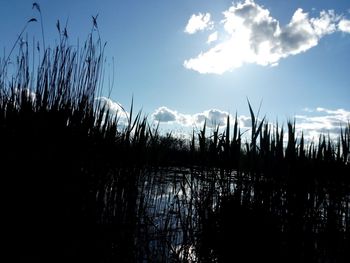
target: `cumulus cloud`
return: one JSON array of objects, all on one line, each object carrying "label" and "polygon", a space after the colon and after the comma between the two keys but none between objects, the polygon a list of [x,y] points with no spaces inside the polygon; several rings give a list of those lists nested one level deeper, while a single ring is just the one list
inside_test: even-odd
[{"label": "cumulus cloud", "polygon": [[307,138],[312,139],[312,138],[317,139],[320,134],[328,134],[332,137],[337,137],[340,133],[340,129],[346,127],[346,126],[350,120],[350,112],[343,109],[332,110],[319,107],[315,109],[308,109],[304,111],[308,114],[306,115],[296,115],[296,127],[300,132],[303,131]]},{"label": "cumulus cloud", "polygon": [[203,111],[205,112],[195,114],[194,117],[195,123],[198,125],[202,125],[206,120],[206,124],[210,127],[222,126],[226,125],[227,119],[230,113],[216,109],[209,109],[211,110]]},{"label": "cumulus cloud", "polygon": [[169,109],[166,107],[161,107],[157,109],[152,115],[154,119],[160,122],[172,122],[176,121],[177,115],[178,113]]},{"label": "cumulus cloud", "polygon": [[216,41],[218,38],[218,33],[216,30],[215,32],[209,35],[208,38],[207,43],[209,44]]},{"label": "cumulus cloud", "polygon": [[111,114],[118,117],[121,124],[123,124],[127,123],[129,118],[129,114],[123,107],[120,103],[114,101],[109,98],[105,97],[99,97],[95,99],[97,105],[99,105],[108,109]]},{"label": "cumulus cloud", "polygon": [[185,33],[192,34],[196,33],[198,31],[202,31],[206,29],[211,29],[213,26],[213,22],[211,21],[211,17],[210,13],[204,13],[206,14],[198,13],[197,15],[195,14],[192,15],[187,24],[184,31]]},{"label": "cumulus cloud", "polygon": [[200,113],[192,114],[186,114],[180,113],[174,110],[172,110],[166,107],[162,106],[154,111],[152,115],[153,120],[163,123],[178,124],[184,126],[199,126],[204,124],[205,121],[208,127],[224,126],[226,124],[228,113],[224,111],[213,109],[207,110]]},{"label": "cumulus cloud", "polygon": [[344,19],[343,19],[339,22],[338,26],[339,30],[346,33],[350,33],[350,20]]},{"label": "cumulus cloud", "polygon": [[[317,140],[321,134],[327,135],[329,134],[332,139],[336,139],[339,136],[341,129],[346,127],[350,121],[350,111],[343,109],[335,109],[335,110],[319,107],[315,109],[309,108],[303,109],[303,115],[298,115],[294,116],[296,125],[297,135],[300,136],[303,131],[304,137],[307,141]],[[204,124],[205,121],[208,128],[216,128],[218,125],[221,129],[225,127],[227,123],[227,116],[230,116],[231,121],[231,125],[233,125],[234,116],[230,115],[228,112],[217,109],[212,109],[193,114],[184,114],[163,106],[154,111],[152,115],[153,120],[182,127],[192,128],[194,127],[201,128]],[[238,121],[238,125],[245,136],[250,136],[251,126],[252,125],[250,116],[240,115],[237,117]],[[271,128],[275,127],[275,123],[269,123]],[[282,127],[283,123],[279,123],[279,127]],[[288,140],[286,136],[284,140]]]},{"label": "cumulus cloud", "polygon": [[[227,117],[230,116],[232,126],[235,118],[229,112],[216,109],[212,109],[206,110],[202,112],[191,114],[187,114],[181,113],[175,110],[170,109],[164,106],[162,106],[155,110],[151,115],[152,119],[161,123],[173,124],[178,125],[185,127],[202,127],[206,121],[206,126],[210,128],[223,127],[227,126]],[[251,116],[240,115],[236,117],[238,121],[238,126],[243,130],[247,130],[251,129]],[[258,120],[261,121],[261,119]]]},{"label": "cumulus cloud", "polygon": [[[300,135],[303,131],[305,139],[310,140],[318,138],[320,134],[329,134],[331,138],[336,138],[339,136],[341,128],[346,128],[350,121],[350,111],[343,109],[329,109],[321,107],[314,108],[307,108],[303,109],[304,115],[295,115],[296,129]],[[205,121],[208,128],[225,127],[227,123],[227,117],[230,116],[231,121],[231,125],[233,125],[234,116],[230,115],[228,112],[217,109],[210,109],[202,112],[191,114],[185,114],[162,106],[155,110],[151,115],[151,119],[163,123],[179,125],[181,127],[202,127]],[[126,124],[128,122],[129,114],[122,106],[121,104],[105,97],[96,98],[96,103],[106,107],[109,109],[112,115],[118,116],[120,125]],[[242,132],[248,131],[248,135],[251,128],[251,120],[250,116],[241,115],[237,117],[238,119],[238,124]]]},{"label": "cumulus cloud", "polygon": [[250,129],[252,127],[251,118],[251,117],[246,116],[242,115],[238,117],[238,121],[239,127],[246,129]]},{"label": "cumulus cloud", "polygon": [[321,11],[318,17],[309,17],[309,14],[300,8],[296,10],[288,24],[281,26],[279,21],[272,17],[269,10],[257,4],[252,0],[246,0],[243,2],[235,3],[227,10],[223,12],[224,18],[220,23],[223,27],[223,31],[226,35],[226,40],[192,58],[184,61],[184,66],[200,73],[212,73],[219,74],[236,69],[247,63],[252,63],[264,66],[275,66],[283,58],[304,52],[317,45],[321,38],[337,31],[349,32],[350,26],[350,22],[341,16],[336,14],[333,10]]},{"label": "cumulus cloud", "polygon": [[159,122],[162,123],[176,123],[184,126],[188,126],[192,124],[192,117],[189,115],[179,113],[164,106],[163,106],[153,111],[155,112],[151,115],[154,120]]}]

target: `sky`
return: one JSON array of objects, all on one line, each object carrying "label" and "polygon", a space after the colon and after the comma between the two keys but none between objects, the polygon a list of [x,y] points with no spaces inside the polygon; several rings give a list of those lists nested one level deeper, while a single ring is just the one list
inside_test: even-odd
[{"label": "sky", "polygon": [[[37,2],[40,6],[47,45],[54,45],[59,37],[56,28],[57,20],[67,25],[70,44],[85,40],[92,27],[92,17],[98,14],[97,21],[102,40],[107,42],[105,53],[107,78],[115,80],[109,99],[107,86],[101,99],[115,111],[120,111],[119,104],[128,110],[133,97],[135,109],[140,110],[149,117],[149,122],[160,123],[160,128],[184,132],[200,127],[206,119],[209,126],[224,125],[227,115],[238,114],[241,127],[249,129],[249,109],[247,103],[247,97],[255,110],[261,105],[260,116],[265,116],[271,122],[277,121],[285,125],[287,120],[296,119],[297,128],[312,138],[320,132],[335,134],[350,120],[350,1],[310,0],[281,1],[277,0],[247,0],[237,1],[215,0],[74,0],[42,0]],[[5,54],[9,52],[26,22],[33,17],[40,21],[39,13],[32,6],[33,1],[21,0],[1,0],[0,46]],[[40,42],[42,37],[40,23],[31,23],[26,30],[26,34]]]}]

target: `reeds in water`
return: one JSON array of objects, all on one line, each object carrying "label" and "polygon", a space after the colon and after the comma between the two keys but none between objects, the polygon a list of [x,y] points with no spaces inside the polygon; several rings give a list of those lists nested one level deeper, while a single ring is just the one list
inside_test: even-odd
[{"label": "reeds in water", "polygon": [[17,69],[13,72],[8,69],[9,59],[1,59],[0,88],[0,157],[9,231],[8,242],[23,261],[161,262],[229,262],[233,259],[247,262],[262,259],[279,262],[349,262],[348,250],[350,237],[350,187],[349,176],[350,126],[343,128],[336,142],[321,134],[318,143],[306,143],[303,136],[297,138],[294,123],[288,122],[286,131],[277,124],[272,128],[264,118],[259,120],[248,101],[252,122],[251,139],[244,142],[237,118],[231,121],[228,116],[226,128],[221,132],[217,126],[209,136],[205,123],[197,135],[193,131],[192,140],[188,142],[152,129],[140,112],[135,114],[131,105],[127,125],[121,125],[99,98],[103,65],[103,44],[91,34],[81,49],[74,49],[68,43],[66,34],[61,34],[59,44],[55,47],[44,50],[38,68],[30,68],[28,44],[22,43],[16,61]]}]

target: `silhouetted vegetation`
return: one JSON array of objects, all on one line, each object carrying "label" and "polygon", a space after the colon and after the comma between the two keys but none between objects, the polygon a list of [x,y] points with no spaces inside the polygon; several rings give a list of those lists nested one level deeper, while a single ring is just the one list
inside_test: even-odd
[{"label": "silhouetted vegetation", "polygon": [[74,48],[68,44],[66,29],[61,30],[58,22],[60,40],[57,46],[41,51],[40,65],[35,69],[30,67],[29,48],[26,41],[22,41],[15,61],[17,68],[14,72],[8,70],[10,57],[2,59],[0,65],[0,152],[1,177],[5,204],[4,215],[9,234],[5,236],[15,262],[258,262],[349,262],[350,232],[350,169],[349,165],[350,143],[350,125],[343,128],[336,141],[321,135],[317,144],[313,142],[306,143],[303,136],[297,139],[294,123],[288,123],[286,132],[276,124],[272,129],[265,119],[259,120],[248,102],[252,121],[251,138],[245,142],[236,120],[227,119],[227,127],[222,131],[217,128],[208,133],[206,125],[188,141],[163,134],[148,125],[146,118],[130,109],[127,124],[121,124],[104,103],[99,99],[104,46],[92,31],[82,48]]}]

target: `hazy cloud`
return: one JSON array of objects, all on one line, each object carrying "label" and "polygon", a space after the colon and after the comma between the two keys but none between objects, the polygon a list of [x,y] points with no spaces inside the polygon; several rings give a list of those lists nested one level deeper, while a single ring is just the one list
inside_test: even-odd
[{"label": "hazy cloud", "polygon": [[269,10],[257,4],[252,0],[247,0],[243,2],[235,3],[227,10],[223,12],[224,18],[221,22],[227,39],[206,51],[202,52],[195,57],[184,61],[184,67],[203,73],[210,73],[221,74],[228,71],[231,71],[247,63],[252,63],[264,66],[276,66],[281,59],[304,52],[317,45],[320,39],[326,35],[331,34],[337,31],[349,32],[350,26],[350,22],[337,14],[332,10],[325,11],[321,11],[318,17],[314,17],[310,18],[308,13],[304,11],[300,8],[295,11],[290,21],[287,25],[283,26],[274,18],[270,14]]},{"label": "hazy cloud", "polygon": [[196,14],[198,15],[194,14],[192,15],[187,24],[184,31],[185,33],[192,34],[196,33],[198,31],[202,31],[206,29],[210,29],[213,27],[213,23],[211,20],[211,15],[208,13],[203,14],[201,13]]}]

